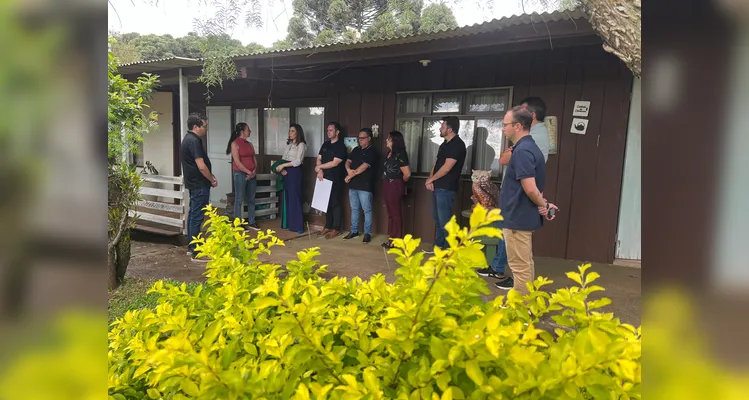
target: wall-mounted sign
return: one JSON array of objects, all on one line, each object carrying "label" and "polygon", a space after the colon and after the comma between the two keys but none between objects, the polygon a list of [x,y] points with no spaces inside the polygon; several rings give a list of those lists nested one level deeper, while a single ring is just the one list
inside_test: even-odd
[{"label": "wall-mounted sign", "polygon": [[549,138],[549,154],[557,154],[558,148],[558,120],[556,116],[547,116],[544,122],[548,132]]},{"label": "wall-mounted sign", "polygon": [[580,117],[586,117],[589,115],[590,105],[590,101],[576,101],[574,105],[573,116]]},{"label": "wall-mounted sign", "polygon": [[574,118],[572,122],[571,131],[571,133],[584,135],[586,133],[589,121],[586,119],[578,118]]}]

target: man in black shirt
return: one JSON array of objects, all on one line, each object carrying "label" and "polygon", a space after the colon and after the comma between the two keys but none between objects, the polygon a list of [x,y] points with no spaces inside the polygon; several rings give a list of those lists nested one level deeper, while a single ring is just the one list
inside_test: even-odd
[{"label": "man in black shirt", "polygon": [[338,122],[330,122],[327,127],[327,135],[329,140],[324,142],[320,150],[317,158],[315,170],[318,180],[328,179],[332,181],[332,185],[328,208],[326,214],[326,223],[324,229],[318,234],[325,235],[327,239],[331,239],[341,234],[341,199],[343,187],[343,180],[345,176],[344,162],[346,158],[346,148],[342,140],[339,140],[339,136],[341,127]]},{"label": "man in black shirt", "polygon": [[364,233],[363,242],[368,244],[371,240],[373,188],[375,175],[375,169],[379,161],[379,154],[372,144],[373,134],[371,128],[362,128],[358,134],[359,146],[353,149],[345,165],[348,174],[345,178],[345,182],[349,184],[349,197],[351,208],[351,231],[343,239],[347,240],[359,236],[358,230],[360,209],[364,210]]},{"label": "man in black shirt", "polygon": [[431,172],[430,177],[425,184],[426,188],[433,192],[433,215],[436,225],[436,234],[435,245],[443,249],[449,247],[446,240],[447,233],[444,227],[451,218],[454,199],[459,186],[459,180],[466,156],[466,145],[458,135],[460,125],[459,118],[452,116],[448,116],[443,119],[440,129],[440,135],[445,141],[440,145],[435,163]]},{"label": "man in black shirt", "polygon": [[[193,113],[188,116],[187,124],[188,130],[180,146],[180,154],[185,188],[189,191],[190,200],[187,227],[188,240],[192,241],[200,232],[204,217],[202,209],[209,204],[210,187],[216,187],[218,183],[216,178],[211,172],[211,163],[204,148],[202,139],[207,133],[207,122],[205,117],[199,114]],[[197,257],[194,244],[188,244],[189,253],[194,261],[207,261],[207,259]]]}]

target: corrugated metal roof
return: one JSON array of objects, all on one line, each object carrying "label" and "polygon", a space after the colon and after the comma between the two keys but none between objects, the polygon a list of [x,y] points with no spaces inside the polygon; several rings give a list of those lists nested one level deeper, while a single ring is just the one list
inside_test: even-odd
[{"label": "corrugated metal roof", "polygon": [[495,32],[511,26],[526,25],[534,23],[539,24],[557,21],[582,19],[586,16],[580,9],[575,10],[560,10],[549,13],[536,13],[515,15],[472,25],[454,28],[427,34],[411,34],[399,37],[384,39],[373,39],[350,43],[339,43],[281,50],[274,50],[263,52],[245,54],[234,57],[235,60],[258,58],[268,55],[283,55],[302,54],[314,52],[332,52],[366,48],[383,47],[411,43],[422,42]]},{"label": "corrugated metal roof", "polygon": [[120,65],[118,68],[118,72],[122,74],[138,73],[159,71],[177,68],[193,67],[194,66],[202,66],[202,59],[197,59],[174,56],[155,60],[148,60],[125,64]]},{"label": "corrugated metal roof", "polygon": [[[385,39],[373,39],[350,43],[338,43],[280,50],[275,50],[237,55],[233,60],[239,60],[274,57],[323,52],[331,52],[380,47],[422,42],[482,34],[500,31],[508,27],[532,24],[541,24],[558,21],[584,19],[585,15],[580,9],[568,10],[564,9],[548,13],[535,13],[515,15],[472,25],[454,28],[427,34],[411,34],[400,37]],[[193,59],[177,57],[165,58],[165,59],[145,61],[121,65],[118,72],[125,74],[156,71],[183,67],[202,66],[202,59]]]}]

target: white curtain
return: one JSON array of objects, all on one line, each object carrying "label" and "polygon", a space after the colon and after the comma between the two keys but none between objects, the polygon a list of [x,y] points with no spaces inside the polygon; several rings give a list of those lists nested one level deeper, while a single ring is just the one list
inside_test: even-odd
[{"label": "white curtain", "polygon": [[265,108],[264,113],[265,143],[265,153],[268,155],[283,155],[288,137],[288,131],[290,123],[290,112],[289,108],[277,108],[271,109]]},{"label": "white curtain", "polygon": [[409,160],[409,166],[412,172],[417,172],[419,149],[419,141],[421,134],[422,127],[421,126],[421,119],[410,119],[406,120],[399,120],[398,125],[398,130],[404,135],[404,139]]},{"label": "white curtain", "polygon": [[296,110],[296,123],[300,125],[304,131],[307,148],[305,156],[310,157],[316,157],[324,141],[325,133],[324,107],[298,107]]},{"label": "white curtain", "polygon": [[503,93],[484,93],[480,94],[474,94],[470,95],[469,104],[469,112],[501,112],[506,110],[506,99]]},{"label": "white curtain", "polygon": [[235,110],[235,124],[243,122],[248,124],[251,130],[251,133],[249,142],[253,144],[256,152],[259,152],[259,132],[258,125],[259,121],[258,116],[258,108],[253,108],[251,109],[239,109]]}]

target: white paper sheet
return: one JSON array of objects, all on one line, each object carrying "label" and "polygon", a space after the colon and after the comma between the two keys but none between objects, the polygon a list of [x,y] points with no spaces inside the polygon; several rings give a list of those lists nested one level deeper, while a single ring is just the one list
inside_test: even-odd
[{"label": "white paper sheet", "polygon": [[315,178],[315,186],[312,203],[312,207],[322,212],[327,212],[328,206],[329,201],[332,188],[332,181],[327,179],[323,179],[323,182]]}]

